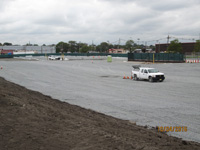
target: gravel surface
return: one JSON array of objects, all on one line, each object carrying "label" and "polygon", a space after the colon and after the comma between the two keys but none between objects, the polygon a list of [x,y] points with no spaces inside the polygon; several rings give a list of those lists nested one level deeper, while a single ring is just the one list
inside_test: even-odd
[{"label": "gravel surface", "polygon": [[122,79],[124,75],[130,77],[132,66],[137,63],[128,62],[123,58],[113,58],[113,63],[108,63],[105,59],[101,60],[83,59],[67,61],[49,61],[42,57],[41,57],[36,61],[0,61],[0,65],[4,67],[0,71],[0,76],[4,77],[8,80],[26,87],[30,89],[38,91],[57,99],[97,111],[118,118],[135,122],[139,125],[145,125],[153,127],[160,126],[186,126],[188,130],[185,132],[169,132],[169,134],[175,136],[188,140],[200,142],[200,95],[199,91],[200,83],[200,64],[181,63],[183,64],[145,64],[139,63],[143,66],[156,68],[165,74],[166,80],[161,83],[150,83],[147,81],[135,81]]}]

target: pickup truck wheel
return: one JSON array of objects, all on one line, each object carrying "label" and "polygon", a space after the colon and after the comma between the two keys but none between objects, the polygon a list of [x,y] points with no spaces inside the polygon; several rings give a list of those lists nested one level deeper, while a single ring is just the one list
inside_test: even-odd
[{"label": "pickup truck wheel", "polygon": [[135,74],[133,79],[136,81],[138,81],[137,74],[136,76]]},{"label": "pickup truck wheel", "polygon": [[153,82],[153,78],[151,77],[149,77],[149,82]]}]

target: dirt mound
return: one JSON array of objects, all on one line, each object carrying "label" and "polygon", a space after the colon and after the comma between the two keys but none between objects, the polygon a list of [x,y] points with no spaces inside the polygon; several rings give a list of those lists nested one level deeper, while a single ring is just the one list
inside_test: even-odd
[{"label": "dirt mound", "polygon": [[29,90],[23,87],[7,81],[0,77],[0,148],[3,150],[21,150],[26,149],[31,150],[35,149],[54,150],[67,150],[71,149],[76,150],[80,149],[82,150],[86,149],[97,150],[129,149],[152,150],[164,149],[169,150],[173,149],[188,150],[200,149],[200,145],[199,143],[184,141],[175,137],[171,137],[163,133],[159,133],[155,130],[150,130],[136,125],[127,121],[118,119],[99,113],[56,100],[37,92]]}]

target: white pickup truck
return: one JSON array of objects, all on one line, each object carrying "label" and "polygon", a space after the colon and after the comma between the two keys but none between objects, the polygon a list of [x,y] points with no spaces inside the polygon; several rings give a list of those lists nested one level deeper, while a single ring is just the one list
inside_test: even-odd
[{"label": "white pickup truck", "polygon": [[154,68],[150,68],[138,66],[133,66],[133,71],[132,69],[131,75],[134,80],[140,80],[138,79],[149,80],[150,82],[157,81],[162,82],[165,78],[164,73],[159,72],[159,71]]},{"label": "white pickup truck", "polygon": [[49,58],[47,59],[52,60],[61,60],[61,57],[59,56],[51,55],[47,57]]}]

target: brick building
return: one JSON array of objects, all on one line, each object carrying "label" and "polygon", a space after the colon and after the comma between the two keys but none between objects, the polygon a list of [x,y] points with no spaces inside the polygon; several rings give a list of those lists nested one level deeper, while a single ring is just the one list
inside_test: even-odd
[{"label": "brick building", "polygon": [[0,55],[13,55],[13,50],[0,50]]},{"label": "brick building", "polygon": [[[191,53],[195,50],[194,49],[196,42],[192,42],[190,43],[181,43],[183,51],[183,54],[187,53]],[[168,50],[167,49],[170,44],[164,43],[166,44],[157,44],[155,45],[156,49],[156,53],[164,52]]]}]

